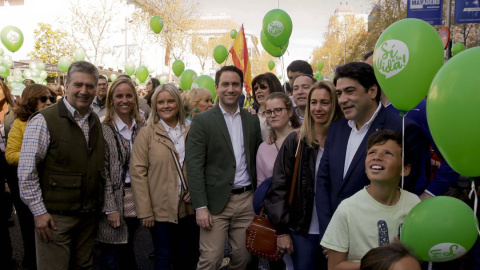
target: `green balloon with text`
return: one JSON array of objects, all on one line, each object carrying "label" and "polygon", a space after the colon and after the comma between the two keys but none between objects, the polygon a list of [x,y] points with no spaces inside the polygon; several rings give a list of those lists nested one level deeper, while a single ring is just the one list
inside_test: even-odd
[{"label": "green balloon with text", "polygon": [[409,111],[419,104],[422,99],[427,95],[430,85],[435,75],[444,63],[444,53],[442,40],[436,30],[430,25],[424,21],[417,19],[403,19],[389,26],[382,34],[377,41],[375,48],[373,65],[376,78],[382,89],[395,108],[402,111]]},{"label": "green balloon with text", "polygon": [[288,13],[283,10],[279,9],[273,9],[266,14],[263,19],[263,25],[262,30],[267,38],[273,45],[277,47],[281,47],[287,44],[291,35],[292,31],[292,21]]},{"label": "green balloon with text", "polygon": [[22,46],[24,41],[24,37],[22,32],[18,27],[14,26],[7,26],[2,29],[2,30],[0,34],[0,37],[3,44],[9,51],[14,52],[18,51],[21,47]]}]

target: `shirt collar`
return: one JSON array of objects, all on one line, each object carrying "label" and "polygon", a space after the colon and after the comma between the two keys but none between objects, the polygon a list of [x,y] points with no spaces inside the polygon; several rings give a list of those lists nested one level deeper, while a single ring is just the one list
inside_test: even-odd
[{"label": "shirt collar", "polygon": [[[225,111],[221,104],[220,103],[218,104],[221,111],[223,115],[228,114],[229,114],[229,113]],[[238,105],[237,108],[233,116],[234,116],[239,113],[240,113],[240,108]]]},{"label": "shirt collar", "polygon": [[[365,128],[368,129],[376,117],[382,106],[383,106],[381,102],[380,101],[376,110],[370,119],[364,124],[360,130],[365,129]],[[348,123],[348,124],[352,129],[357,130],[355,122],[353,120],[349,120]]]},{"label": "shirt collar", "polygon": [[[127,123],[126,125],[116,113],[115,116],[115,123],[117,127],[118,131],[121,131],[125,129],[129,129],[127,125]],[[130,129],[130,130],[134,128],[136,126],[136,122],[134,118],[132,118],[132,125]]]},{"label": "shirt collar", "polygon": [[67,109],[74,118],[77,117],[83,119],[89,117],[89,116],[93,110],[91,107],[89,107],[87,113],[83,116],[81,116],[81,115],[77,109],[76,109],[68,102],[66,97],[64,98],[63,99],[64,103],[67,108]]}]

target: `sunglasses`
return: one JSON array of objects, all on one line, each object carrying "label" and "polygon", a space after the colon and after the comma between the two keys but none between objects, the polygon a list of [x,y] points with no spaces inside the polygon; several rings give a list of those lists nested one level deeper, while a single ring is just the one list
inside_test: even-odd
[{"label": "sunglasses", "polygon": [[253,88],[254,91],[257,91],[258,89],[259,88],[263,90],[267,89],[268,87],[268,85],[262,84],[258,85],[255,85]]},{"label": "sunglasses", "polygon": [[40,96],[39,99],[42,103],[46,103],[48,99],[49,100],[50,100],[51,103],[55,103],[56,99],[56,97],[52,96]]}]

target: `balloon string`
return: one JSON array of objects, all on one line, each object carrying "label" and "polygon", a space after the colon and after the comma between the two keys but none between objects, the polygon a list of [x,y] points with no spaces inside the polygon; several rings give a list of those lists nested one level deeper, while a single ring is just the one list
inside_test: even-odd
[{"label": "balloon string", "polygon": [[401,187],[403,190],[404,186],[404,165],[405,149],[405,145],[404,141],[405,137],[405,115],[403,115],[402,120],[402,176]]},{"label": "balloon string", "polygon": [[285,73],[284,68],[284,59],[282,55],[280,58],[281,68],[282,78],[284,85],[285,83],[285,76],[284,71]]},{"label": "balloon string", "polygon": [[[478,203],[478,197],[476,191],[475,184],[472,178],[471,180],[470,178],[471,182],[471,190],[469,194],[469,199],[472,199],[472,196],[474,196],[474,220],[477,221],[477,216],[476,218]],[[479,227],[478,222],[475,222],[477,230],[480,236],[480,231]]]}]

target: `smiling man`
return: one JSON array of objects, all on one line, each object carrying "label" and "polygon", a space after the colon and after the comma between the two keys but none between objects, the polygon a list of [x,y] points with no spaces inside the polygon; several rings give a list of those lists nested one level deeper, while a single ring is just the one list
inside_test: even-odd
[{"label": "smiling man", "polygon": [[[351,196],[370,183],[365,173],[365,163],[367,139],[374,131],[381,129],[390,129],[402,135],[402,118],[387,111],[380,102],[380,87],[375,77],[373,68],[365,63],[354,62],[338,68],[334,79],[339,105],[344,113],[346,119],[341,119],[332,124],[329,130],[323,155],[317,176],[316,204],[320,227],[320,234],[324,233],[331,218],[341,201]],[[411,153],[412,159],[411,173],[405,178],[404,189],[420,195],[425,189],[429,173],[429,152],[428,141],[420,127],[408,119],[405,119],[405,151]]]},{"label": "smiling man", "polygon": [[95,96],[99,74],[97,68],[88,62],[80,61],[72,64],[67,73],[66,97],[49,107],[38,112],[27,124],[19,161],[18,172],[20,195],[34,216],[36,239],[37,263],[38,269],[92,269],[93,260],[94,234],[98,223],[97,219],[102,207],[104,178],[104,142],[101,124],[96,114],[92,113],[91,104]]},{"label": "smiling man", "polygon": [[256,157],[257,149],[262,141],[258,116],[249,113],[238,106],[238,101],[242,92],[243,78],[243,72],[234,66],[223,66],[216,74],[215,81],[216,93],[219,99],[219,105],[193,117],[186,145],[186,158],[187,174],[193,206],[196,210],[196,220],[200,228],[200,249],[201,255],[196,269],[218,269],[223,257],[226,234],[232,247],[230,269],[245,269],[250,260],[250,255],[246,248],[246,229],[254,217],[253,204],[253,190],[256,186]]},{"label": "smiling man", "polygon": [[311,75],[305,74],[300,74],[294,77],[292,82],[293,84],[293,96],[294,102],[297,106],[295,110],[299,118],[300,122],[304,123],[303,122],[307,101],[308,95],[313,85],[317,81]]}]

